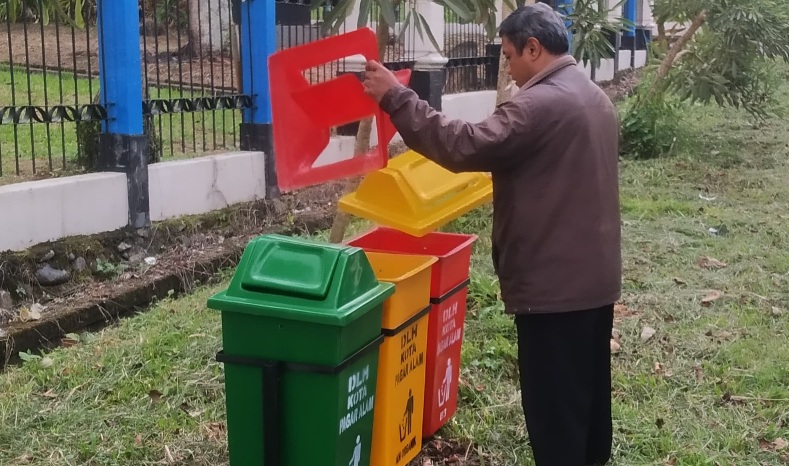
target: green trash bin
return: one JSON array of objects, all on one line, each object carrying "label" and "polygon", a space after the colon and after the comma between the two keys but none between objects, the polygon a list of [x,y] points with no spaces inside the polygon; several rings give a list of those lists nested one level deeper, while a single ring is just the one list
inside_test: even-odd
[{"label": "green trash bin", "polygon": [[247,246],[228,289],[209,298],[208,307],[222,312],[223,350],[217,354],[217,360],[225,364],[225,381],[229,456],[231,466],[313,466],[318,465],[369,466],[379,349],[382,339],[381,329],[383,302],[394,293],[394,285],[378,281],[363,250],[350,246],[325,244],[277,235],[265,235],[252,240]]}]

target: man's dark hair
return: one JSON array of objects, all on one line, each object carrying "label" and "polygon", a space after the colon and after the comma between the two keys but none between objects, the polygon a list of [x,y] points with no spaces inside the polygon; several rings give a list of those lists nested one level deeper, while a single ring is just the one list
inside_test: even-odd
[{"label": "man's dark hair", "polygon": [[560,15],[545,3],[535,3],[518,8],[501,23],[498,34],[503,38],[507,38],[515,47],[518,53],[522,53],[528,40],[533,37],[552,55],[562,55],[568,53],[569,49],[568,31]]}]

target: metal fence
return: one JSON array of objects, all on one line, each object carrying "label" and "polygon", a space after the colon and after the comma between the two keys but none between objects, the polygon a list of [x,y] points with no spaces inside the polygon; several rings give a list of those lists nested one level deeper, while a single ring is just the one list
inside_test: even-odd
[{"label": "metal fence", "polygon": [[496,88],[497,78],[492,67],[498,68],[499,56],[499,48],[490,46],[494,43],[486,34],[484,26],[462,21],[452,10],[445,10],[444,53],[449,60],[446,66],[444,94],[467,92]]},{"label": "metal fence", "polygon": [[13,175],[32,175],[46,171],[52,172],[66,169],[73,164],[74,154],[79,153],[80,139],[87,127],[105,117],[104,109],[97,104],[98,81],[97,36],[95,26],[95,9],[87,7],[70,18],[64,18],[45,9],[40,2],[25,2],[20,9],[11,4],[11,0],[0,0],[0,20],[5,30],[0,29],[0,133],[0,176]]},{"label": "metal fence", "polygon": [[143,78],[145,104],[144,109],[146,128],[155,142],[150,149],[156,154],[153,161],[179,156],[201,154],[238,148],[239,142],[238,128],[241,121],[240,110],[244,105],[241,87],[238,18],[234,18],[232,0],[141,0],[140,5]]}]

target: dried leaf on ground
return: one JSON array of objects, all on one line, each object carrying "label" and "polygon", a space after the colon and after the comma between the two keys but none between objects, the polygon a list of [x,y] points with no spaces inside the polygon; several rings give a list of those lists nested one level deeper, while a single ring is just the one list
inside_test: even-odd
[{"label": "dried leaf on ground", "polygon": [[216,441],[220,441],[224,438],[226,429],[224,423],[218,422],[211,422],[203,425],[203,429],[205,430],[205,434],[208,440]]},{"label": "dried leaf on ground", "polygon": [[28,308],[29,307],[22,307],[19,312],[19,317],[22,322],[37,321],[41,319],[41,312],[44,307],[37,303]]},{"label": "dried leaf on ground", "polygon": [[715,301],[719,299],[723,296],[723,292],[716,290],[711,290],[701,301],[702,306],[709,306]]},{"label": "dried leaf on ground", "polygon": [[702,367],[698,365],[694,366],[694,373],[697,381],[700,382],[703,380],[704,376],[704,372]]},{"label": "dried leaf on ground", "polygon": [[775,451],[779,451],[789,447],[789,442],[783,438],[779,437],[772,441],[769,441],[763,438],[759,438],[759,445],[762,450]]},{"label": "dried leaf on ground", "polygon": [[636,315],[638,314],[627,307],[625,304],[620,303],[615,305],[614,312],[615,318],[619,319]]},{"label": "dried leaf on ground", "polygon": [[163,395],[160,391],[153,389],[155,390],[150,390],[148,394],[151,399],[153,403],[159,402],[163,396]]},{"label": "dried leaf on ground", "polygon": [[641,337],[641,341],[645,343],[646,342],[650,339],[656,334],[656,330],[653,328],[649,326],[645,326],[642,330],[640,337]]},{"label": "dried leaf on ground", "polygon": [[713,258],[708,256],[704,256],[699,259],[698,263],[699,267],[707,269],[719,269],[724,268],[728,266],[728,264],[721,261],[715,258]]}]

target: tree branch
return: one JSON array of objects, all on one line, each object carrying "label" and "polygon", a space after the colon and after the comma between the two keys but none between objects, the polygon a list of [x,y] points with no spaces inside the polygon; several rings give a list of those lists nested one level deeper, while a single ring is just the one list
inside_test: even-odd
[{"label": "tree branch", "polygon": [[702,10],[694,17],[689,27],[684,32],[678,41],[674,43],[661,63],[656,74],[655,80],[647,94],[647,98],[651,96],[659,87],[668,75],[680,53],[690,41],[706,20],[707,10]]}]

